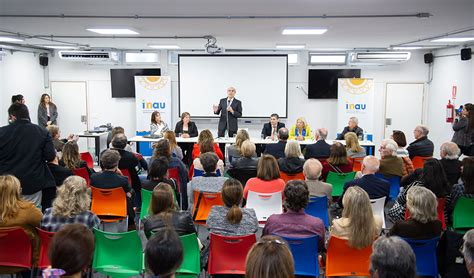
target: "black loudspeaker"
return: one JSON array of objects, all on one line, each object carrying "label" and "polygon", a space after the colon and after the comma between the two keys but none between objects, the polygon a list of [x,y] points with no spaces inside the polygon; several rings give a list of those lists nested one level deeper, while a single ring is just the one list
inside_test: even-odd
[{"label": "black loudspeaker", "polygon": [[48,57],[46,56],[39,56],[39,64],[42,66],[48,66]]},{"label": "black loudspeaker", "polygon": [[461,60],[470,60],[471,58],[472,51],[471,48],[464,48],[462,49],[461,50]]},{"label": "black loudspeaker", "polygon": [[426,53],[424,56],[424,60],[425,64],[429,64],[433,62],[433,54],[431,53]]}]

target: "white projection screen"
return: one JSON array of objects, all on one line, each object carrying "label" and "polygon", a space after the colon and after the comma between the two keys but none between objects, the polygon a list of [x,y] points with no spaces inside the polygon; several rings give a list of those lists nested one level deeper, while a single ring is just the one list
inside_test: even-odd
[{"label": "white projection screen", "polygon": [[241,100],[243,109],[242,118],[268,118],[272,113],[276,113],[281,117],[287,117],[287,83],[288,74],[287,55],[179,55],[179,115],[183,112],[189,112],[192,117],[204,118],[219,117],[213,113],[213,104],[218,104],[221,98],[227,97],[227,88],[231,86],[236,88],[237,93],[235,98]]}]

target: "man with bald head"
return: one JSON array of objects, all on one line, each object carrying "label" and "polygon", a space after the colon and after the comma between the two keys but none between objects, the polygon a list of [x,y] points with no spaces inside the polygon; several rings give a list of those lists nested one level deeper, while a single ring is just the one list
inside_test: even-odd
[{"label": "man with bald head", "polygon": [[230,138],[237,133],[238,127],[238,120],[242,115],[242,105],[241,101],[235,98],[236,90],[234,87],[229,87],[227,90],[227,97],[221,99],[218,105],[213,105],[214,114],[219,115],[220,113],[220,118],[218,126],[218,137],[224,137],[226,131]]},{"label": "man with bald head", "polygon": [[379,170],[380,164],[379,160],[373,156],[367,156],[363,159],[361,173],[362,171],[362,177],[345,183],[342,196],[339,198],[338,203],[343,208],[342,202],[343,196],[347,189],[352,186],[358,186],[365,190],[368,194],[370,199],[376,199],[384,197],[388,200],[390,191],[390,183],[383,179],[376,177],[375,173]]},{"label": "man with bald head", "polygon": [[305,161],[303,168],[303,175],[304,173],[306,183],[308,187],[310,196],[319,196],[317,197],[327,196],[329,203],[331,203],[332,197],[332,185],[328,183],[323,182],[319,180],[322,170],[322,164],[316,159],[312,158]]},{"label": "man with bald head", "polygon": [[320,128],[315,131],[315,138],[317,142],[313,144],[307,145],[305,149],[305,159],[314,158],[328,158],[330,155],[330,145],[325,141],[327,137],[329,131],[325,128]]}]

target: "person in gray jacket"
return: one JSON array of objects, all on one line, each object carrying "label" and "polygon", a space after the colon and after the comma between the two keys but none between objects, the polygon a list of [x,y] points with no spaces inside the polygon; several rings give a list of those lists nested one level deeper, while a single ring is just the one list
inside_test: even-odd
[{"label": "person in gray jacket", "polygon": [[50,96],[47,94],[43,94],[41,97],[39,106],[38,107],[38,125],[45,127],[49,126],[50,125],[57,125],[57,118],[58,116],[57,107],[51,100]]}]

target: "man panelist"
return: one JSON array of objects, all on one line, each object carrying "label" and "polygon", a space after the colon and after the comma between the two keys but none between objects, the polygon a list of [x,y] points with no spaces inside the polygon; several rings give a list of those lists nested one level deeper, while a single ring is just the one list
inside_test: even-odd
[{"label": "man panelist", "polygon": [[241,102],[235,98],[236,90],[234,87],[229,87],[227,90],[227,98],[222,98],[219,103],[219,105],[213,105],[214,114],[218,115],[220,112],[220,118],[218,126],[218,137],[225,137],[225,132],[227,129],[229,137],[231,137],[237,133],[238,127],[238,118],[242,116],[242,106]]}]

